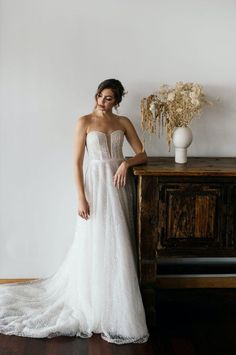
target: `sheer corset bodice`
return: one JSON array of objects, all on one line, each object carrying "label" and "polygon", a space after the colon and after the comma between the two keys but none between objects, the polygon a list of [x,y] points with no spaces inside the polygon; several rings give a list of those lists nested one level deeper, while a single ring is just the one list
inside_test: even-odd
[{"label": "sheer corset bodice", "polygon": [[97,130],[93,130],[87,134],[86,146],[89,158],[90,161],[95,160],[120,160],[124,159],[122,148],[124,137],[124,130],[115,130],[110,133],[106,133]]}]

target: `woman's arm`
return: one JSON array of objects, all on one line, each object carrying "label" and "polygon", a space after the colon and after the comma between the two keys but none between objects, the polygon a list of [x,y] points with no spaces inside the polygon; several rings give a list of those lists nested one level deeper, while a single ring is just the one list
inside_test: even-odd
[{"label": "woman's arm", "polygon": [[126,138],[129,143],[136,154],[135,156],[126,160],[126,163],[128,167],[145,163],[147,162],[147,155],[145,151],[142,143],[138,136],[136,131],[132,123],[127,117],[123,117],[123,122],[122,122],[125,128],[125,132]]},{"label": "woman's arm", "polygon": [[76,125],[75,131],[74,152],[74,172],[78,198],[78,214],[83,218],[88,219],[90,213],[89,209],[89,205],[86,198],[85,193],[84,187],[83,170],[83,165],[85,149],[86,135],[87,124],[86,121],[86,117],[82,117],[77,120]]},{"label": "woman's arm", "polygon": [[126,181],[126,177],[128,168],[132,166],[142,164],[147,162],[147,155],[145,151],[142,143],[138,136],[136,131],[131,121],[126,117],[122,117],[121,120],[123,127],[124,125],[126,138],[129,143],[134,151],[136,153],[134,157],[124,160],[119,167],[116,172],[113,179],[114,183],[114,185],[118,187],[118,188],[125,185]]}]

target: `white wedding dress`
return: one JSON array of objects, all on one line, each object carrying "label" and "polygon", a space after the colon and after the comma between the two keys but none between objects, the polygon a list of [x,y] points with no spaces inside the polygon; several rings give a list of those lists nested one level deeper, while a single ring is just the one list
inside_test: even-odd
[{"label": "white wedding dress", "polygon": [[142,343],[147,341],[149,336],[137,275],[135,239],[133,218],[134,206],[134,182],[129,171],[126,186],[119,189],[113,185],[113,175],[123,158],[122,147],[125,133],[121,130],[116,130],[109,134],[98,131],[92,131],[87,135],[86,144],[89,160],[85,176],[85,190],[90,206],[90,217],[87,221],[77,216],[75,235],[71,246],[58,270],[51,276],[21,283],[0,284],[0,333],[10,335],[38,338],[50,338],[61,335],[88,338],[95,333],[101,333],[101,337],[108,342],[119,344],[132,343]]}]

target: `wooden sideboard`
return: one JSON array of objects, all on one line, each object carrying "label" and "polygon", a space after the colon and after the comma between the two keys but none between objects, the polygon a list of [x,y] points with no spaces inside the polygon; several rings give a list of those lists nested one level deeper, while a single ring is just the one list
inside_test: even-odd
[{"label": "wooden sideboard", "polygon": [[[167,258],[172,261],[191,257],[192,259],[201,257],[208,258],[236,257],[236,158],[212,158],[188,157],[187,164],[176,164],[173,158],[154,157],[149,159],[147,165],[133,166],[133,172],[136,177],[137,187],[137,229],[139,280],[149,323],[155,325],[155,305],[156,289],[162,284],[158,274],[158,261]],[[197,284],[193,282],[192,288]]]}]

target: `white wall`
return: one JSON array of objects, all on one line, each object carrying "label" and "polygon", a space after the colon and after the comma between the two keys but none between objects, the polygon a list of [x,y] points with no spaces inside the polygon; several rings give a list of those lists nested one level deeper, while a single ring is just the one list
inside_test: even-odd
[{"label": "white wall", "polygon": [[[202,84],[209,95],[221,99],[214,107],[205,110],[202,118],[195,120],[192,125],[194,139],[188,155],[203,156],[235,156],[236,106],[235,100],[236,78],[235,64],[236,60],[235,36],[236,30],[236,3],[232,0],[199,1],[191,0],[102,0],[98,1],[60,0],[0,0],[0,113],[1,117],[0,178],[0,242],[0,277],[37,277],[49,275],[59,266],[73,238],[76,218],[76,197],[73,172],[73,143],[75,122],[78,117],[91,111],[95,91],[99,82],[111,76],[120,79],[129,93],[124,99],[119,113],[130,116],[140,134],[140,99],[149,94],[163,83],[173,84],[177,81],[194,81]],[[169,155],[165,139],[153,138],[145,144],[148,155]],[[132,153],[126,146],[125,153]]]}]

